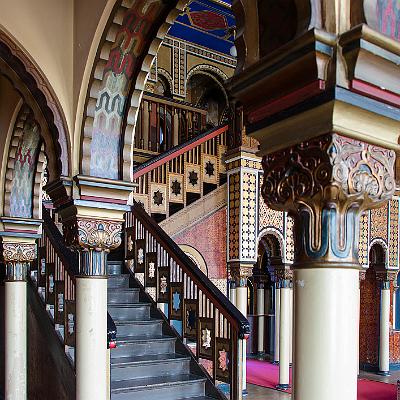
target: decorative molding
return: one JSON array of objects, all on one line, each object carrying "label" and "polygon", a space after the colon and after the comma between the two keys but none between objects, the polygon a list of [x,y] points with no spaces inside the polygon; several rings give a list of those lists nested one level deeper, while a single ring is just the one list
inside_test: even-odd
[{"label": "decorative molding", "polygon": [[302,261],[320,259],[358,265],[358,231],[360,215],[365,209],[378,207],[390,199],[395,190],[394,171],[395,152],[388,150],[353,139],[348,138],[332,133],[302,143],[264,157],[263,161],[264,173],[264,181],[262,192],[265,201],[273,208],[281,211],[286,210],[296,215],[296,261]]},{"label": "decorative molding", "polygon": [[77,217],[64,222],[63,223],[63,229],[65,240],[69,246],[79,250],[83,250],[87,249],[97,251],[102,251],[107,252],[120,246],[122,242],[122,223],[118,221],[92,219]]}]

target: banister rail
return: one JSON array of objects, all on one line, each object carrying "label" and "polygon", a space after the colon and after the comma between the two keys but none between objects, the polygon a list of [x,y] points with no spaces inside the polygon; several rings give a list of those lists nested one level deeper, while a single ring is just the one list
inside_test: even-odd
[{"label": "banister rail", "polygon": [[222,158],[227,149],[227,138],[228,126],[224,125],[201,134],[140,165],[133,170],[133,179],[137,186],[134,190],[136,200],[142,204],[147,212],[161,216],[158,221],[173,214],[226,182],[226,169]]},{"label": "banister rail", "polygon": [[125,244],[127,265],[159,306],[163,310],[171,325],[181,324],[180,335],[199,362],[203,365],[215,383],[224,382],[230,384],[230,399],[241,399],[242,375],[241,365],[243,358],[243,340],[247,340],[250,330],[248,321],[229,300],[145,211],[139,203],[135,203],[126,216]]},{"label": "banister rail", "polygon": [[[47,310],[53,318],[54,326],[65,347],[65,351],[72,363],[74,363],[75,333],[75,285],[76,277],[79,273],[79,265],[78,254],[72,251],[65,245],[64,238],[53,220],[49,210],[43,207],[42,215],[43,221],[43,232],[42,236],[38,241],[38,257],[36,281],[39,294],[44,302]],[[116,339],[116,327],[114,322],[108,313],[107,328],[107,347],[111,348],[115,347]]]}]

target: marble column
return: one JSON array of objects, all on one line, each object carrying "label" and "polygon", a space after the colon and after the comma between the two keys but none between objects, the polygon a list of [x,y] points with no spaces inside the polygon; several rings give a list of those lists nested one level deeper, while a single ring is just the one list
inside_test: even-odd
[{"label": "marble column", "polygon": [[290,347],[290,291],[290,280],[282,280],[280,283],[280,318],[279,341],[279,383],[276,388],[283,390],[286,390],[290,388],[289,379]]},{"label": "marble column", "polygon": [[264,180],[262,191],[265,201],[271,208],[288,211],[294,218],[296,256],[293,264],[294,300],[294,328],[295,336],[294,347],[293,400],[357,400],[357,372],[358,334],[355,321],[358,321],[359,273],[361,267],[358,261],[359,229],[360,215],[367,209],[381,206],[392,197],[395,188],[394,175],[395,152],[333,133],[328,133],[266,156],[263,160]]},{"label": "marble column", "polygon": [[379,348],[379,370],[378,374],[386,376],[389,375],[390,353],[389,345],[390,331],[390,280],[383,280],[381,283],[380,313],[380,325]]},{"label": "marble column", "polygon": [[289,327],[289,363],[290,367],[292,365],[293,357],[293,286],[291,282],[290,286],[289,313],[290,320]]},{"label": "marble column", "polygon": [[279,364],[279,348],[280,332],[279,334],[280,328],[280,285],[278,281],[277,283],[275,283],[275,302],[274,313],[274,352],[273,363],[275,364]]},{"label": "marble column", "polygon": [[[237,264],[231,263],[230,268],[231,274],[234,278],[236,283],[236,306],[239,311],[247,318],[248,293],[247,280],[252,274],[253,264]],[[243,340],[243,355],[242,359],[243,371],[243,392],[246,393],[247,391],[246,376],[247,378],[246,363],[246,350],[247,344],[245,340]]]},{"label": "marble column", "polygon": [[230,282],[229,291],[229,296],[230,300],[233,305],[236,305],[236,285],[234,281],[232,281]]},{"label": "marble column", "polygon": [[14,242],[3,242],[3,257],[6,267],[5,294],[5,395],[7,400],[27,400],[27,280],[27,274],[29,270],[29,265],[36,257],[36,244],[32,243]]},{"label": "marble column", "polygon": [[121,242],[122,222],[115,221],[75,217],[63,220],[64,235],[68,244],[80,254],[79,276],[76,277],[76,345],[76,400],[85,400],[92,398],[100,400],[107,400],[109,395],[108,367],[109,359],[107,349],[107,256],[110,250],[119,246]]},{"label": "marble column", "polygon": [[265,338],[265,334],[264,330],[265,322],[265,295],[264,282],[259,282],[257,288],[257,326],[257,335],[258,339],[257,346],[257,351],[259,354],[263,354],[265,350],[264,344]]}]

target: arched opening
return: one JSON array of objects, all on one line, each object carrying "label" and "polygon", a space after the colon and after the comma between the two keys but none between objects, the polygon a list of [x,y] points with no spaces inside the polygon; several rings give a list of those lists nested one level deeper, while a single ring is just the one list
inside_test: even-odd
[{"label": "arched opening", "polygon": [[369,267],[365,274],[365,279],[360,281],[360,353],[359,357],[361,369],[375,370],[378,364],[379,358],[379,332],[380,310],[380,283],[377,278],[377,272],[385,270],[386,252],[383,246],[379,243],[375,243],[371,247],[369,254]]},{"label": "arched opening", "polygon": [[[253,269],[253,275],[249,279],[250,284],[248,285],[249,295],[248,319],[250,323],[252,332],[248,348],[248,353],[260,353],[260,349],[263,349],[262,353],[269,357],[273,356],[274,348],[275,324],[276,300],[276,286],[273,279],[273,274],[274,266],[282,264],[281,246],[277,237],[273,234],[267,233],[259,240],[257,262]],[[263,323],[263,337],[259,337],[259,324]],[[263,305],[259,304],[260,300],[264,300]]]},{"label": "arched opening", "polygon": [[226,114],[228,106],[227,96],[220,80],[210,73],[198,71],[189,78],[187,84],[187,94],[186,101],[205,108],[207,110],[206,123],[208,129],[210,129],[227,122],[226,118]]}]

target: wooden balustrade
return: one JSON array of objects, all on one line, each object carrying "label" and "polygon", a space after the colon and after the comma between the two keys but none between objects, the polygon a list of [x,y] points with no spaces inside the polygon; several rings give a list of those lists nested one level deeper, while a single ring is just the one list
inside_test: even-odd
[{"label": "wooden balustrade", "polygon": [[242,379],[242,356],[243,342],[249,334],[249,325],[247,320],[228,299],[186,255],[179,247],[144,210],[139,203],[135,203],[130,212],[126,214],[125,248],[125,256],[128,267],[165,314],[170,324],[174,326],[197,360],[204,366],[214,383],[225,382],[230,385],[230,398],[236,400],[241,398]]},{"label": "wooden balustrade", "polygon": [[203,108],[194,106],[188,103],[167,98],[155,95],[145,94],[142,99],[135,130],[134,153],[137,159],[138,164],[144,158],[154,155],[154,153],[158,153],[167,151],[173,147],[187,141],[206,130],[206,118],[207,110]]},{"label": "wooden balustrade", "polygon": [[222,158],[227,148],[226,141],[228,126],[223,126],[204,133],[156,157],[134,169],[133,174],[134,182],[138,184],[134,196],[136,201],[140,202],[149,213],[160,215],[165,218],[226,182],[226,170]]},{"label": "wooden balustrade", "polygon": [[[65,346],[65,351],[72,363],[74,363],[75,333],[75,280],[79,272],[78,254],[69,250],[66,246],[62,235],[53,219],[50,211],[43,207],[43,232],[42,236],[38,241],[38,257],[35,271],[35,267],[33,267],[34,282],[36,283],[39,294],[43,301],[47,311],[51,314],[54,326]],[[108,346],[111,342],[115,342],[116,334],[116,329],[113,319],[109,317],[107,329],[108,339]]]}]

